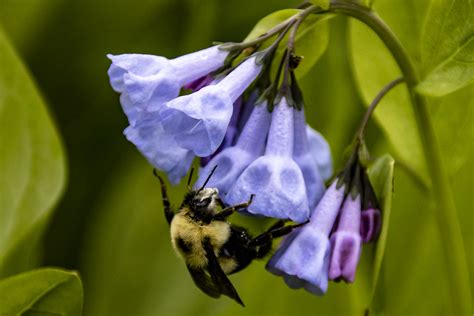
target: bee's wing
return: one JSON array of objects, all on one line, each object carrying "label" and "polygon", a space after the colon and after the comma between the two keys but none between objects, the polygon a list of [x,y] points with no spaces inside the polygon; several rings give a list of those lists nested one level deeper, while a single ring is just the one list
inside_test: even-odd
[{"label": "bee's wing", "polygon": [[193,268],[189,266],[187,266],[187,267],[194,282],[198,288],[208,295],[214,298],[216,298],[220,297],[221,293],[221,291],[216,286],[211,278],[206,274],[204,270],[200,269]]},{"label": "bee's wing", "polygon": [[210,240],[206,240],[202,243],[206,252],[206,256],[208,260],[208,269],[211,278],[215,286],[219,289],[221,293],[233,299],[238,303],[243,306],[244,305],[237,292],[228,278],[220,266],[216,257],[213,250],[212,246],[209,241]]}]

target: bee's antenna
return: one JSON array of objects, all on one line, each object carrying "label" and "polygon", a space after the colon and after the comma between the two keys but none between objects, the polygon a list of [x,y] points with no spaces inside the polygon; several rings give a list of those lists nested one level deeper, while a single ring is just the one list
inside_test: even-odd
[{"label": "bee's antenna", "polygon": [[217,165],[215,165],[213,169],[211,171],[208,177],[202,186],[198,191],[198,192],[204,189],[210,179],[215,171],[217,167]]},{"label": "bee's antenna", "polygon": [[194,167],[192,167],[188,178],[187,184],[188,190],[192,190],[191,189],[190,185],[194,171]]}]

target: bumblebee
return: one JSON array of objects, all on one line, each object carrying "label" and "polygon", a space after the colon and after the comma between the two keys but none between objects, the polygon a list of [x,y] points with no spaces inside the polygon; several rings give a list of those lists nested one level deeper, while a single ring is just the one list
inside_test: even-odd
[{"label": "bumblebee", "polygon": [[215,166],[200,189],[191,189],[190,184],[192,177],[192,169],[188,179],[188,190],[180,207],[176,214],[171,208],[166,189],[163,179],[154,170],[154,174],[160,182],[165,216],[170,227],[171,243],[177,254],[184,259],[188,270],[196,286],[210,297],[217,298],[224,294],[244,306],[242,301],[227,275],[235,273],[245,268],[255,259],[262,259],[269,253],[272,247],[272,239],[286,235],[305,223],[285,226],[285,221],[281,219],[266,231],[256,237],[252,237],[245,228],[229,223],[226,219],[237,210],[246,209],[251,203],[254,195],[250,196],[249,200],[237,205],[226,207],[219,197],[217,188],[205,188],[217,166]]}]

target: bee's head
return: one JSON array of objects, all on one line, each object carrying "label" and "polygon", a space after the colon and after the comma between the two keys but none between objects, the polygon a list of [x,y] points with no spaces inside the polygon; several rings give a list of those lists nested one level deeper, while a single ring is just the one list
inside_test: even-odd
[{"label": "bee's head", "polygon": [[190,206],[191,210],[195,212],[202,213],[214,214],[218,197],[218,188],[205,188],[200,190],[194,191],[194,194],[192,194],[192,199],[190,202]]},{"label": "bee's head", "polygon": [[218,196],[218,188],[205,188],[205,187],[215,170],[217,166],[215,166],[210,173],[208,177],[200,189],[194,190],[190,188],[189,184],[190,184],[193,172],[192,168],[188,181],[188,185],[189,191],[185,199],[184,204],[188,206],[190,211],[191,216],[201,220],[205,221],[216,212],[216,207]]}]

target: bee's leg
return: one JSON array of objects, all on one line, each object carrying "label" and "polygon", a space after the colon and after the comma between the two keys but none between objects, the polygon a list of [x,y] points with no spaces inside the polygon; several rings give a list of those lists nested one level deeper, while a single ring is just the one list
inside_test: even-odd
[{"label": "bee's leg", "polygon": [[302,226],[308,223],[310,221],[307,221],[303,223],[293,225],[283,226],[279,226],[285,222],[281,223],[283,221],[279,221],[271,227],[267,231],[263,233],[251,240],[250,245],[251,246],[261,246],[266,244],[270,242],[275,238],[283,236],[289,233],[294,229],[298,227]]},{"label": "bee's leg", "polygon": [[153,169],[153,174],[157,177],[160,182],[161,186],[162,199],[163,203],[165,216],[168,223],[169,224],[170,224],[174,216],[174,212],[172,211],[168,197],[166,187],[164,182],[162,178],[157,174],[156,169]]},{"label": "bee's leg", "polygon": [[231,215],[237,210],[246,208],[251,204],[253,199],[255,195],[253,194],[252,194],[247,202],[242,203],[232,206],[225,208],[220,212],[213,216],[213,220],[224,220]]}]

